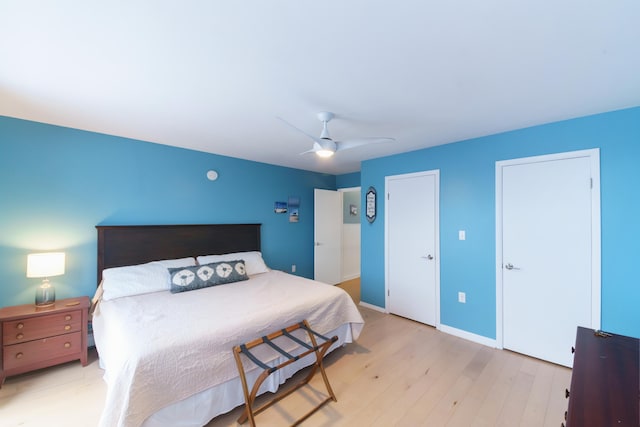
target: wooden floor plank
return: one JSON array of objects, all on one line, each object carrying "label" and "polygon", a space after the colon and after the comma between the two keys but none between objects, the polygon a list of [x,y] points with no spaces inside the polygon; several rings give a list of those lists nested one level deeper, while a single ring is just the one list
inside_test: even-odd
[{"label": "wooden floor plank", "polygon": [[536,371],[530,394],[519,426],[540,426],[544,425],[547,405],[551,396],[551,389],[554,371],[551,364],[547,364],[541,362],[537,363],[538,368]]},{"label": "wooden floor plank", "polygon": [[480,345],[456,337],[454,342],[445,358],[441,359],[441,363],[435,364],[431,367],[430,376],[425,376],[425,381],[431,380],[430,386],[426,391],[415,403],[399,421],[400,425],[419,425],[431,416],[431,412],[435,409],[437,413],[433,417],[437,419],[442,415],[437,412],[452,406],[452,399],[458,400],[458,398],[446,395],[455,385],[461,373],[467,365],[474,357],[476,353],[480,348]]},{"label": "wooden floor plank", "polygon": [[519,355],[511,353],[506,359],[504,364],[494,382],[486,389],[485,397],[472,423],[473,426],[496,426],[514,380],[523,362],[523,358]]},{"label": "wooden floor plank", "polygon": [[487,397],[487,393],[504,367],[507,359],[507,353],[502,351],[486,347],[483,347],[479,353],[484,353],[484,357],[488,357],[489,359],[480,374],[475,380],[462,401],[458,402],[456,410],[449,420],[447,425],[464,427],[472,425],[477,418],[477,415],[483,403]]},{"label": "wooden floor plank", "polygon": [[497,420],[496,426],[510,426],[519,425],[522,419],[527,402],[534,380],[534,376],[522,371],[517,372],[513,381],[502,409]]},{"label": "wooden floor plank", "polygon": [[545,414],[544,426],[557,426],[559,422],[564,421],[564,414],[568,407],[568,401],[565,396],[565,389],[570,388],[570,378],[571,372],[569,369],[556,365],[552,365],[551,369],[553,370],[553,379]]}]

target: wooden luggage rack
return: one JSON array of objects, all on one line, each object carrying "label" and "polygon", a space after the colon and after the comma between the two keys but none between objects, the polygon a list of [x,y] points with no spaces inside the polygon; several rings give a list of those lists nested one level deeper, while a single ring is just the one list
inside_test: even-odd
[{"label": "wooden luggage rack", "polygon": [[[292,424],[292,426],[298,425],[331,400],[338,401],[329,383],[322,361],[324,356],[333,343],[337,341],[337,336],[328,338],[312,330],[307,321],[303,321],[252,341],[234,347],[233,351],[239,373],[241,378],[246,405],[245,412],[238,418],[238,423],[242,424],[249,420],[251,426],[256,427],[254,416],[281,400],[308,383],[319,370],[329,395],[309,412]],[[253,405],[261,385],[270,374],[306,356],[315,353],[316,360],[310,372],[302,382],[259,407],[254,409]],[[260,345],[268,345],[288,360],[274,366],[269,366],[254,355],[250,350]],[[263,370],[257,379],[250,392],[240,354],[243,354]],[[307,349],[299,355],[292,355],[271,341],[281,336],[285,337]],[[296,329],[302,329],[307,332],[311,345],[292,334]],[[317,343],[316,337],[322,340],[321,344]]]}]

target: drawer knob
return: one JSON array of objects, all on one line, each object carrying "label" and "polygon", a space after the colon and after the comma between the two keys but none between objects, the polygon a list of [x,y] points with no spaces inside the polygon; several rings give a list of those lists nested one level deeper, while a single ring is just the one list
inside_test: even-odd
[{"label": "drawer knob", "polygon": [[20,352],[16,354],[15,357],[16,359],[20,359],[25,355],[21,352]]},{"label": "drawer knob", "polygon": [[569,398],[570,394],[569,390],[567,389],[565,389],[565,397],[568,398]]},{"label": "drawer knob", "polygon": [[71,346],[72,345],[68,342],[65,342],[64,344],[64,348],[70,348]]},{"label": "drawer knob", "polygon": [[24,338],[24,334],[20,333],[19,332],[16,336],[16,339],[20,340]]},{"label": "drawer knob", "polygon": [[65,318],[66,321],[68,321],[72,319],[72,316],[70,315],[66,315]]},{"label": "drawer knob", "polygon": [[67,331],[71,329],[71,326],[69,325],[65,325],[64,330],[65,330]]},{"label": "drawer knob", "polygon": [[17,329],[22,329],[24,326],[24,324],[22,323],[18,323],[16,326]]}]

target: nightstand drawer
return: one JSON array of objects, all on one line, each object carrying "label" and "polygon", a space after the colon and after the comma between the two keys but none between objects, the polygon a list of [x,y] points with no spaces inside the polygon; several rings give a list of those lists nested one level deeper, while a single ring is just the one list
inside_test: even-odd
[{"label": "nightstand drawer", "polygon": [[33,340],[63,334],[80,331],[81,329],[82,310],[78,310],[69,312],[33,317],[19,320],[3,322],[3,345],[8,345],[27,342]]},{"label": "nightstand drawer", "polygon": [[69,334],[61,335],[50,338],[46,338],[19,344],[4,346],[3,351],[3,360],[4,364],[3,369],[7,370],[16,368],[49,359],[81,352],[81,331]]}]

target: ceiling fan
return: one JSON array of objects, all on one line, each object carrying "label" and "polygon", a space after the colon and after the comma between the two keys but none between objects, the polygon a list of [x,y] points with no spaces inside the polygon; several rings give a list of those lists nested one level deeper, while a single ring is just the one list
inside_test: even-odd
[{"label": "ceiling fan", "polygon": [[375,143],[393,142],[396,139],[387,137],[370,137],[352,138],[339,141],[331,138],[328,129],[328,123],[336,116],[330,112],[320,112],[316,114],[318,118],[323,124],[323,128],[319,137],[315,137],[296,127],[279,117],[278,118],[290,127],[306,136],[314,141],[313,145],[311,149],[300,154],[314,153],[320,157],[330,157],[336,152],[364,145]]}]

